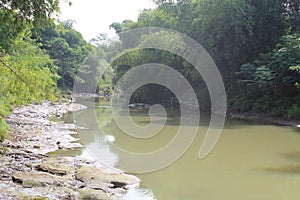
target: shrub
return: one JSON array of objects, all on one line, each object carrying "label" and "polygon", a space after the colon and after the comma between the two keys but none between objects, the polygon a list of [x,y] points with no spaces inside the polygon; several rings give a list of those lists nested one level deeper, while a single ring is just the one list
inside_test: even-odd
[{"label": "shrub", "polygon": [[300,106],[295,104],[293,105],[289,108],[288,107],[287,113],[288,119],[300,119]]}]

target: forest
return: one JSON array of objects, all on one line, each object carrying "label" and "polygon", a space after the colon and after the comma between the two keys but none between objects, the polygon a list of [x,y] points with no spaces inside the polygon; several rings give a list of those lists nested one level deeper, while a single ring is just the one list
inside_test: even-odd
[{"label": "forest", "polygon": [[[229,112],[261,113],[274,117],[285,119],[300,119],[300,0],[294,0],[154,0],[156,7],[152,9],[146,9],[140,12],[137,21],[126,20],[112,23],[110,27],[120,34],[125,31],[143,27],[160,27],[175,30],[185,34],[195,40],[205,48],[214,60],[220,71],[225,84],[227,95]],[[186,60],[172,53],[155,49],[136,49],[120,56],[119,53],[127,39],[120,37],[120,41],[110,41],[107,35],[101,34],[90,41],[85,41],[81,33],[75,30],[73,26],[76,22],[71,19],[61,22],[54,17],[59,13],[59,0],[33,0],[29,1],[13,0],[0,0],[0,36],[0,139],[6,138],[9,128],[5,121],[5,117],[12,111],[13,107],[33,103],[39,103],[45,100],[55,101],[69,95],[72,91],[77,73],[96,79],[94,80],[85,79],[79,80],[92,85],[94,81],[98,82],[97,92],[107,87],[112,88],[114,83],[125,73],[136,66],[146,63],[161,63],[170,66],[178,71],[189,80],[199,100],[202,110],[207,111],[210,107],[210,102],[207,96],[207,89],[201,77]],[[165,103],[172,99],[172,93],[165,88],[157,85],[146,85],[135,92],[132,101],[139,101],[151,104],[156,103]],[[100,78],[90,74],[98,74],[107,68]],[[171,44],[175,41],[168,41],[166,36],[166,42]],[[87,89],[81,92],[91,92]]]}]

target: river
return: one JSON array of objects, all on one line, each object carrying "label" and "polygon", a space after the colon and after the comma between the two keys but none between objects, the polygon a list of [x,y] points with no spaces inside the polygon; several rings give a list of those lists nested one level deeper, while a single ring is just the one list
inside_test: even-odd
[{"label": "river", "polygon": [[[200,199],[219,200],[254,200],[281,200],[285,199],[289,200],[300,199],[300,130],[293,127],[284,127],[241,120],[227,119],[221,137],[212,152],[203,160],[198,159],[198,153],[206,132],[209,118],[201,115],[201,119],[196,138],[188,150],[184,153],[182,157],[168,167],[150,173],[134,174],[142,180],[142,187],[152,191],[155,197],[160,200],[196,200]],[[103,133],[112,135],[114,139],[113,145],[134,152],[146,152],[153,151],[167,144],[175,135],[180,121],[176,110],[170,111],[166,123],[160,133],[154,137],[144,140],[133,138],[127,135],[117,126],[112,117],[111,108],[108,103],[101,101],[96,104],[96,108],[92,107],[84,111],[76,112],[74,117],[79,125],[88,129],[79,129],[81,140],[88,147],[76,153],[86,157],[90,156],[89,152],[101,158],[104,163],[122,169],[123,158],[111,148],[111,142],[104,142]],[[150,119],[147,110],[133,110],[130,111],[132,119],[141,126],[146,126]],[[97,120],[92,117],[96,112]],[[121,119],[126,116],[120,115]]]}]

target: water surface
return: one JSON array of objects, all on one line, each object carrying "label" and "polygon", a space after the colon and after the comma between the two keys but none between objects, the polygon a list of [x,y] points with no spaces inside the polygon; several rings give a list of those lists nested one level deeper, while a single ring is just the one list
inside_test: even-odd
[{"label": "water surface", "polygon": [[[196,200],[200,199],[219,200],[259,200],[281,200],[285,199],[289,200],[300,199],[300,130],[292,127],[283,127],[238,120],[227,119],[220,139],[212,152],[203,160],[198,159],[199,149],[205,135],[209,118],[201,116],[201,120],[196,138],[191,146],[179,160],[171,165],[158,171],[142,174],[134,174],[143,180],[142,187],[151,190],[157,199],[166,200]],[[155,150],[164,146],[175,136],[180,121],[178,112],[171,111],[164,127],[158,135],[149,139],[138,139],[128,136],[117,126],[112,117],[111,108],[101,101],[96,105],[96,109],[91,107],[87,110],[76,113],[75,118],[80,125],[89,129],[80,130],[81,139],[89,147],[83,150],[82,155],[89,156],[88,149],[97,149],[96,155],[101,158],[103,162],[121,169],[125,161],[111,148],[111,144],[104,139],[106,133],[115,137],[114,145],[133,152],[147,152]],[[142,126],[149,124],[149,118],[146,110],[131,110],[131,116],[135,122]],[[97,115],[97,121],[94,120],[93,115]],[[127,116],[120,114],[120,119]],[[156,120],[161,120],[158,115]],[[99,125],[102,132],[98,130]]]}]

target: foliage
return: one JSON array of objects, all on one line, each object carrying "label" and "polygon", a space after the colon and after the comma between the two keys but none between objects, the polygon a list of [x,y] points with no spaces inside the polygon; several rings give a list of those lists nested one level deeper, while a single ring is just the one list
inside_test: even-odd
[{"label": "foliage", "polygon": [[[156,1],[158,7],[152,10],[145,10],[140,14],[136,23],[125,21],[119,23],[117,33],[130,29],[140,27],[161,27],[174,29],[187,34],[203,45],[213,58],[222,74],[230,96],[234,96],[238,90],[234,74],[239,71],[240,66],[244,63],[250,62],[260,54],[271,50],[279,40],[280,36],[284,34],[288,26],[284,16],[285,10],[281,0],[256,0],[252,1],[240,0],[195,0],[191,1]],[[180,70],[184,74],[188,74],[192,77],[197,76],[194,71],[189,68],[183,68],[186,65],[182,59],[178,65],[178,59],[169,59],[168,64],[173,67]],[[171,43],[170,39],[166,37],[166,41]],[[150,52],[147,57],[154,56]],[[261,68],[261,73],[263,73],[263,68]]]},{"label": "foliage", "polygon": [[289,119],[300,119],[300,106],[295,104],[293,104],[287,111],[288,120]]},{"label": "foliage", "polygon": [[0,20],[1,24],[0,31],[0,91],[0,140],[7,136],[8,126],[4,120],[4,116],[8,115],[13,106],[18,106],[31,103],[39,103],[45,99],[54,100],[59,93],[56,86],[57,81],[59,77],[57,74],[57,68],[54,62],[45,51],[40,49],[40,47],[35,41],[30,39],[31,33],[30,29],[35,28],[35,30],[46,28],[53,20],[52,16],[59,11],[59,0],[33,0],[29,1],[13,0],[0,0]]},{"label": "foliage", "polygon": [[269,91],[269,93],[274,94],[287,94],[293,95],[297,89],[300,79],[298,68],[300,61],[300,40],[299,36],[295,35],[287,35],[282,37],[280,43],[277,44],[275,49],[269,53],[261,55],[259,59],[255,61],[251,64],[246,64],[241,67],[241,71],[239,74],[251,81],[252,83],[256,83],[259,87]]},{"label": "foliage", "polygon": [[[18,106],[35,102],[38,103],[46,99],[54,100],[58,94],[56,87],[56,80],[59,78],[56,73],[56,68],[49,56],[34,43],[34,41],[27,39],[18,39],[12,44],[8,54],[1,55],[0,70],[0,104],[1,102],[0,111],[0,117],[7,115],[11,109],[10,106]],[[7,128],[2,121],[1,131],[3,136]]]},{"label": "foliage", "polygon": [[[24,103],[38,102],[44,99],[55,99],[56,91],[56,80],[59,78],[56,74],[56,67],[53,62],[47,54],[41,49],[34,45],[33,41],[17,40],[13,45],[13,47],[10,51],[10,53],[2,57],[2,66],[1,81],[2,85],[1,90],[3,96],[8,103],[15,105],[20,105]],[[9,66],[13,69],[14,73],[10,70],[3,65]]]},{"label": "foliage", "polygon": [[[167,51],[157,49],[143,48],[146,46],[152,46],[159,43],[167,49],[169,49],[175,52],[185,52],[185,45],[180,35],[176,33],[171,33],[164,31],[158,31],[142,35],[139,39],[140,46],[134,49],[132,49],[119,56],[115,57],[112,63],[112,66],[115,70],[116,75],[114,76],[117,82],[126,72],[135,67],[140,65],[152,63],[158,63],[170,66],[182,74],[182,78],[186,78],[194,88],[194,89],[201,100],[201,104],[205,110],[210,106],[210,101],[208,98],[208,92],[206,86],[198,72],[191,65],[180,56]],[[151,104],[158,103],[169,105],[173,105],[177,102],[176,98],[172,92],[166,88],[155,84],[149,84],[138,89],[134,94],[131,99],[132,102],[145,102]],[[157,72],[154,76],[162,76],[165,72],[162,70]],[[135,78],[127,77],[127,81],[129,82]],[[177,88],[181,87],[179,79],[177,83]],[[181,96],[184,96],[186,91],[182,90]],[[126,40],[122,45],[126,46]]]},{"label": "foliage", "polygon": [[83,64],[79,70],[78,75],[76,81],[78,84],[76,90],[76,92],[85,93],[94,93],[100,90],[107,90],[108,87],[109,93],[111,93],[111,87],[114,74],[112,68],[108,64],[106,60],[106,56],[103,50],[99,45],[98,47],[93,49],[87,57]]},{"label": "foliage", "polygon": [[275,45],[280,37],[284,33],[286,26],[285,20],[282,16],[283,8],[280,0],[256,0],[252,1],[240,0],[216,0],[204,1],[198,0],[196,4],[195,17],[191,25],[195,31],[190,35],[204,46],[213,58],[222,74],[223,79],[227,87],[227,92],[229,97],[235,96],[238,90],[234,74],[238,71],[241,65],[245,63],[250,62],[260,54],[271,50]]},{"label": "foliage", "polygon": [[[280,41],[271,52],[261,55],[259,59],[250,64],[250,63],[243,65],[238,75],[242,81],[239,82],[244,83],[244,93],[241,95],[247,97],[243,100],[246,102],[252,101],[252,108],[248,109],[257,112],[256,106],[260,104],[260,112],[270,113],[276,116],[281,115],[281,117],[292,118],[300,117],[300,115],[297,116],[299,103],[294,99],[297,99],[299,94],[300,70],[299,72],[300,58],[300,40],[299,35],[296,34],[292,35],[287,35],[282,37]],[[242,111],[248,111],[242,108],[239,108]],[[280,102],[281,103],[275,106],[276,102]],[[251,91],[251,87],[255,89]],[[277,99],[275,102],[273,98]],[[237,108],[237,104],[234,108]]]},{"label": "foliage", "polygon": [[[193,38],[202,45],[212,56],[220,71],[227,89],[231,110],[242,111],[263,112],[279,116],[288,117],[287,111],[295,102],[294,98],[299,94],[299,74],[300,70],[299,59],[299,41],[297,40],[299,32],[299,11],[300,5],[298,0],[184,0],[155,0],[157,7],[152,10],[145,10],[140,13],[137,22],[127,21],[116,23],[111,28],[118,27],[117,33],[140,27],[160,27],[173,29],[184,33]],[[167,52],[163,52],[156,50],[136,50],[118,59],[119,63],[115,62],[117,79],[133,67],[150,61],[168,65],[179,71],[192,83],[200,102],[204,102],[207,108],[211,105],[204,97],[206,93],[205,85],[194,69],[184,60]],[[161,34],[154,37],[163,37],[165,42],[172,44],[171,37],[165,37]],[[151,98],[151,94],[146,95],[139,89],[138,93],[146,99]],[[155,86],[150,86],[156,91]],[[150,89],[143,87],[145,91]]]},{"label": "foliage", "polygon": [[13,0],[1,0],[0,3],[0,10],[4,10],[9,13],[17,13],[16,19],[14,20],[18,21],[22,21],[23,20],[33,22],[35,26],[43,25],[41,24],[51,18],[51,14],[59,10],[59,1],[57,0],[33,0],[29,1]]},{"label": "foliage", "polygon": [[0,115],[0,141],[3,141],[3,139],[8,138],[8,133],[7,133],[9,129],[8,125],[6,123],[2,117]]},{"label": "foliage", "polygon": [[[92,50],[92,46],[86,42],[83,38],[81,34],[72,28],[72,24],[74,21],[70,20],[59,25],[53,24],[44,30],[40,29],[37,31],[40,36],[37,40],[42,44],[41,48],[46,50],[50,57],[55,60],[55,63],[58,67],[57,73],[61,78],[58,82],[59,87],[66,91],[72,89],[77,73],[79,69],[82,65],[90,51]],[[37,39],[37,36],[32,37]]]},{"label": "foliage", "polygon": [[290,26],[289,28],[290,28],[289,33],[293,33],[298,32],[299,34],[300,30],[300,4],[299,0],[284,0],[283,3],[285,6],[285,12],[284,12],[286,19]]},{"label": "foliage", "polygon": [[5,49],[8,48],[11,43],[17,38],[19,33],[23,32],[25,30],[29,27],[44,28],[52,21],[51,16],[59,11],[59,0],[32,0],[28,1],[18,0],[0,0],[0,20],[1,24],[0,33],[1,37],[0,46]]}]

